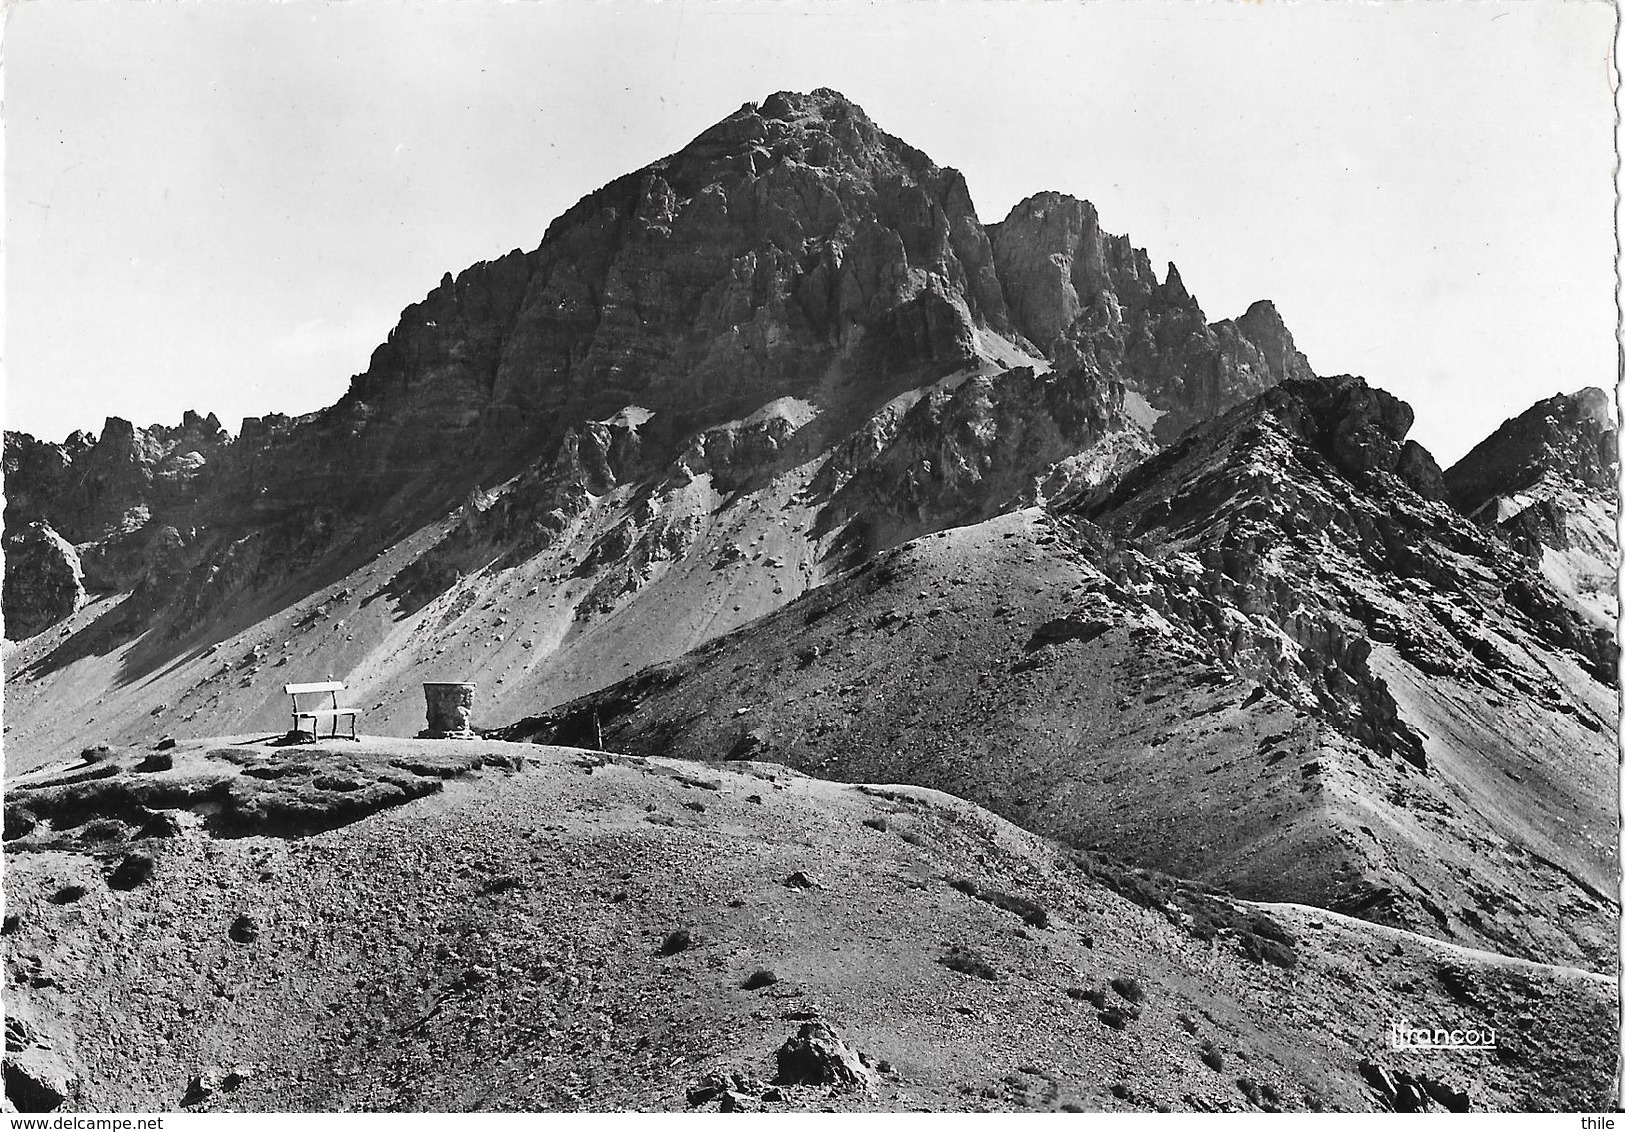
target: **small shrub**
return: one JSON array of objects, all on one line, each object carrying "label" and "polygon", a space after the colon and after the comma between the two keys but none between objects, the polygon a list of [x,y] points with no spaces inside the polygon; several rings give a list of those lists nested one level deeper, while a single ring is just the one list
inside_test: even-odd
[{"label": "small shrub", "polygon": [[674,955],[690,948],[693,943],[693,935],[687,927],[679,927],[668,934],[663,941],[660,948],[660,954],[666,956]]},{"label": "small shrub", "polygon": [[975,882],[963,877],[953,877],[948,882],[951,887],[967,895],[1020,916],[1024,922],[1033,927],[1047,928],[1050,923],[1047,908],[1039,902],[1024,896],[995,889],[981,889]]},{"label": "small shrub", "polygon": [[900,838],[907,843],[916,846],[922,846],[925,840],[917,834],[910,831],[903,831],[899,833]]},{"label": "small shrub", "polygon": [[1146,870],[1138,869],[1098,853],[1080,851],[1074,859],[1079,868],[1095,880],[1135,903],[1157,911],[1166,911],[1173,892],[1174,879]]},{"label": "small shrub", "polygon": [[743,984],[744,989],[751,990],[761,989],[774,984],[778,982],[778,976],[771,970],[764,968],[759,968],[750,974],[745,980]]},{"label": "small shrub", "polygon": [[522,883],[519,878],[511,875],[499,875],[485,881],[481,886],[480,890],[482,894],[497,894],[509,891],[519,887]]},{"label": "small shrub", "polygon": [[1138,1018],[1140,1014],[1139,1008],[1130,1004],[1117,1003],[1108,1005],[1097,1013],[1098,1020],[1113,1029],[1121,1030],[1125,1028],[1129,1022]]},{"label": "small shrub", "polygon": [[997,969],[974,949],[953,945],[949,953],[939,958],[938,963],[954,971],[992,981],[996,981],[998,977]]},{"label": "small shrub", "polygon": [[988,890],[980,893],[979,898],[1001,909],[1015,913],[1031,926],[1039,928],[1047,928],[1050,922],[1047,909],[1043,904],[1021,895],[995,890]]},{"label": "small shrub", "polygon": [[1110,984],[1113,990],[1128,1002],[1137,1004],[1143,1002],[1145,998],[1145,991],[1135,978],[1120,976],[1110,980]]},{"label": "small shrub", "polygon": [[1097,987],[1086,988],[1077,986],[1067,988],[1067,994],[1075,1000],[1088,1002],[1098,1010],[1106,1007],[1108,1001],[1104,990]]},{"label": "small shrub", "polygon": [[1199,1055],[1200,1061],[1216,1072],[1223,1071],[1224,1062],[1223,1055],[1210,1040],[1204,1042]]},{"label": "small shrub", "polygon": [[38,820],[35,814],[23,807],[6,807],[4,814],[4,840],[10,841],[25,836],[36,828]]},{"label": "small shrub", "polygon": [[1243,1077],[1237,1079],[1236,1083],[1238,1088],[1251,1104],[1258,1105],[1260,1100],[1259,1087],[1249,1078]]},{"label": "small shrub", "polygon": [[863,820],[861,825],[882,832],[886,831],[888,827],[887,823],[884,818],[876,817],[872,817]]},{"label": "small shrub", "polygon": [[1259,914],[1252,917],[1250,924],[1252,933],[1262,938],[1277,942],[1288,947],[1294,946],[1298,940],[1286,929],[1267,915]]},{"label": "small shrub", "polygon": [[1176,1016],[1178,1021],[1187,1033],[1194,1035],[1198,1029],[1198,1023],[1188,1013],[1182,1012]]},{"label": "small shrub", "polygon": [[140,885],[151,877],[155,869],[155,860],[151,855],[143,853],[132,853],[125,856],[108,878],[109,887],[116,890],[130,890]]}]

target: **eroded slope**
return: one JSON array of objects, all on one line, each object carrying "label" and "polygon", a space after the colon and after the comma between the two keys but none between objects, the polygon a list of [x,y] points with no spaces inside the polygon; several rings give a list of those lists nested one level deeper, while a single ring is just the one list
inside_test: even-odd
[{"label": "eroded slope", "polygon": [[912,780],[973,799],[1021,824],[1255,896],[1317,904],[1502,951],[1610,970],[1613,962],[1615,762],[1610,734],[1612,643],[1566,605],[1525,562],[1435,497],[1438,477],[1425,453],[1403,441],[1409,409],[1353,379],[1290,383],[1190,436],[1104,490],[1052,513],[1033,510],[914,542],[866,570],[691,655],[502,733],[588,743],[600,729],[608,748],[706,758],[767,757],[835,778]]}]

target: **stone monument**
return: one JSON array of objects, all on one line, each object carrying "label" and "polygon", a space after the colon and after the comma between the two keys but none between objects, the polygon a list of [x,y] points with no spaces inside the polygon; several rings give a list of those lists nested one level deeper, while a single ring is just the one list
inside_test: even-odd
[{"label": "stone monument", "polygon": [[469,727],[475,684],[455,682],[425,682],[423,686],[426,702],[427,726],[417,737],[435,739],[475,739],[479,736]]}]

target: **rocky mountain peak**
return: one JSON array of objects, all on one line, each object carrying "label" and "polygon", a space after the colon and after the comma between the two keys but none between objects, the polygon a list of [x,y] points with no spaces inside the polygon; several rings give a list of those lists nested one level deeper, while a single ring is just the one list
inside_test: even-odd
[{"label": "rocky mountain peak", "polygon": [[1195,423],[1210,417],[1284,379],[1314,376],[1272,304],[1256,304],[1241,319],[1210,324],[1173,262],[1159,283],[1147,253],[1127,239],[1103,231],[1094,205],[1063,194],[1046,191],[1020,202],[1003,222],[991,229],[994,257],[1014,327],[1061,365],[1079,365],[1114,378],[1145,400],[1156,414],[1155,436],[1166,444]]},{"label": "rocky mountain peak", "polygon": [[862,108],[837,92],[823,87],[807,94],[780,90],[759,103],[749,103],[703,132],[676,154],[654,164],[671,183],[685,191],[735,175],[759,176],[770,163],[789,160],[813,167],[849,172],[868,167],[902,165],[923,172],[934,168],[928,157],[878,129]]},{"label": "rocky mountain peak", "polygon": [[1008,318],[989,243],[960,175],[877,128],[862,109],[832,90],[778,94],[740,108],[679,150],[588,195],[551,224],[539,248],[472,269],[409,310],[350,390],[346,411],[361,413],[366,431],[412,434],[412,444],[377,443],[382,464],[454,452],[457,464],[498,463],[515,451],[554,450],[573,421],[605,418],[629,404],[702,423],[748,412],[776,396],[800,396],[827,376],[832,362],[851,375],[884,381],[906,373],[945,372],[975,354],[978,333],[1007,334]]},{"label": "rocky mountain peak", "polygon": [[1090,202],[1057,192],[1042,192],[1019,202],[993,231],[993,254],[1015,326],[1040,349],[1048,351],[1106,295],[1110,299],[1100,309],[1115,309],[1116,315],[1106,314],[1107,325],[1120,321],[1123,308],[1136,308],[1147,300],[1157,282],[1146,252],[1134,248],[1127,238],[1102,231],[1096,208]]},{"label": "rocky mountain peak", "polygon": [[[749,102],[680,149],[585,196],[536,246],[450,273],[410,308],[338,404],[303,417],[248,417],[234,440],[211,413],[142,428],[118,417],[61,445],[5,434],[6,772],[8,776],[6,898],[26,1016],[8,1032],[7,1101],[160,1106],[600,1105],[760,1107],[743,1082],[779,1048],[770,1104],[1055,1107],[1063,1064],[1136,1107],[1420,1107],[1608,1101],[1612,980],[1618,954],[1614,430],[1600,390],[1551,399],[1508,423],[1445,477],[1410,433],[1411,406],[1351,375],[1316,377],[1272,302],[1211,323],[1172,262],[1163,276],[1084,199],[1042,192],[984,228],[961,176],[888,134],[839,93],[824,89]],[[1572,1036],[1548,1009],[1484,1077],[1437,1082],[1383,1069],[1355,1048],[1396,1011],[1509,1019],[1541,996],[1572,1011]],[[917,1073],[969,979],[990,980],[976,1032],[1019,1037],[951,1061],[1007,1074],[991,1087]],[[289,683],[328,676],[361,713],[359,741],[284,749]],[[474,721],[488,743],[419,745],[426,683],[477,686]],[[881,1020],[852,1019],[872,1058],[819,1021],[778,1045],[781,991],[833,1018],[879,1002]],[[229,952],[241,994],[222,1029],[177,954],[204,972]],[[570,1033],[556,1032],[547,983],[610,1002]],[[153,917],[217,924],[215,945],[150,948]],[[1288,981],[1312,1004],[1299,1042],[1268,1008]],[[468,1052],[494,1016],[538,1039]],[[1168,1050],[1167,1072],[1113,1071],[1124,1049]],[[197,1036],[218,1032],[243,1072],[207,1069]],[[838,1099],[808,1059],[836,1058],[860,1094]],[[852,983],[857,969],[885,972],[926,1012],[898,1017],[891,982]],[[924,929],[891,940],[848,930],[884,914]],[[309,894],[355,896],[315,934]],[[331,925],[373,932],[362,973]],[[690,1041],[699,1025],[730,1036],[727,1066]],[[129,995],[71,994],[100,964]],[[613,843],[626,890],[607,900],[601,848]],[[1326,1002],[1363,1012],[1326,1047]],[[1227,990],[1189,1005],[1193,960]],[[81,1092],[50,1059],[91,1050]],[[1025,1022],[1040,1014],[1073,1029],[1045,1048]],[[586,815],[549,843],[537,813]],[[589,745],[592,751],[498,747],[495,738]],[[365,867],[395,886],[333,884]],[[175,1039],[152,1046],[119,1038],[158,1027]]]},{"label": "rocky mountain peak", "polygon": [[1171,260],[1167,266],[1166,276],[1158,292],[1159,296],[1164,302],[1175,305],[1183,305],[1187,303],[1194,303],[1194,299],[1187,290],[1176,265]]},{"label": "rocky mountain peak", "polygon": [[1254,302],[1243,315],[1236,319],[1234,324],[1238,331],[1261,352],[1272,374],[1280,381],[1311,378],[1315,376],[1308,360],[1297,348],[1292,335],[1273,302],[1267,299]]},{"label": "rocky mountain peak", "polygon": [[1444,474],[1443,483],[1453,505],[1536,565],[1548,584],[1610,639],[1618,618],[1617,590],[1618,435],[1606,393],[1589,387],[1576,393],[1548,398],[1506,422]]},{"label": "rocky mountain peak", "polygon": [[1573,394],[1561,394],[1541,401],[1517,417],[1508,420],[1446,472],[1445,478],[1452,502],[1467,514],[1475,514],[1494,498],[1526,490],[1549,477],[1575,482],[1614,498],[1617,494],[1618,439],[1607,393],[1590,386]]}]

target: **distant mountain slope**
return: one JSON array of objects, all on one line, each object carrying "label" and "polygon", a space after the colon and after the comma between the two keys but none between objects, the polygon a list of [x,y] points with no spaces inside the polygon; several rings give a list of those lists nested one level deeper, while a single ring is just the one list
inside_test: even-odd
[{"label": "distant mountain slope", "polygon": [[1555,957],[1605,970],[1614,963],[1616,762],[1612,734],[1615,645],[1567,607],[1528,564],[1443,503],[1430,457],[1405,441],[1409,407],[1353,378],[1287,382],[1204,427],[1087,498],[928,537],[676,662],[502,731],[505,736],[586,743],[600,730],[608,748],[713,759],[763,757],[840,779],[913,781],[972,799],[1021,824],[1178,874],[1230,885],[1245,896],[1319,904],[1518,955]]},{"label": "distant mountain slope", "polygon": [[[845,786],[750,762],[724,768],[510,744],[369,740],[295,751],[237,738],[180,743],[167,770],[140,766],[144,751],[101,751],[99,760],[7,782],[7,1109],[69,1113],[120,1111],[1006,1111],[1603,1110],[1611,1104],[1615,988],[1609,980],[1563,967],[1524,963],[1303,907],[1240,904],[1042,840],[952,796],[908,786]],[[1388,1048],[1394,1025],[1494,1030],[1495,1052]],[[19,812],[31,805],[39,822],[23,833]],[[206,813],[190,807],[200,795],[221,801]]]},{"label": "distant mountain slope", "polygon": [[1537,561],[1550,584],[1601,628],[1611,632],[1618,621],[1617,570],[1618,434],[1602,390],[1590,387],[1575,394],[1551,397],[1505,423],[1444,474],[1450,498],[1457,507],[1505,539],[1514,549]]}]

